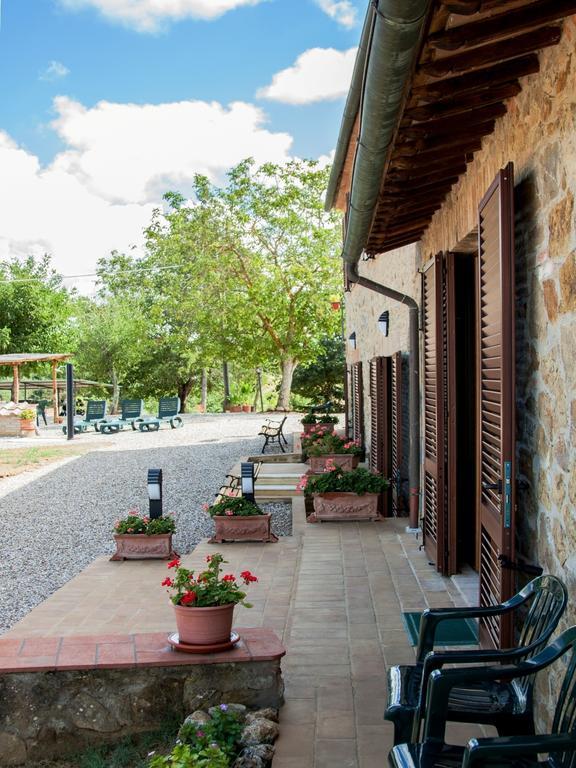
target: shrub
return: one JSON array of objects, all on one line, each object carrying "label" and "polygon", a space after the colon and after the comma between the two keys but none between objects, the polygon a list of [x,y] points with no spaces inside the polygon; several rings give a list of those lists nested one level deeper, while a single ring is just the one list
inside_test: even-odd
[{"label": "shrub", "polygon": [[305,474],[298,485],[298,489],[303,491],[307,496],[315,493],[350,492],[362,495],[366,493],[380,493],[388,489],[390,484],[388,479],[370,472],[365,467],[347,471],[337,466],[329,471],[309,476]]}]

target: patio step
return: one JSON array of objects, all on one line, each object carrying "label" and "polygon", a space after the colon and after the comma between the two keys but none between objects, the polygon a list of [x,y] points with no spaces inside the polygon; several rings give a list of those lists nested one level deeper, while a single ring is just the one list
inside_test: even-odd
[{"label": "patio step", "polygon": [[256,485],[255,490],[255,497],[257,501],[262,501],[268,499],[291,499],[297,495],[296,488],[296,483],[292,484],[263,485]]}]

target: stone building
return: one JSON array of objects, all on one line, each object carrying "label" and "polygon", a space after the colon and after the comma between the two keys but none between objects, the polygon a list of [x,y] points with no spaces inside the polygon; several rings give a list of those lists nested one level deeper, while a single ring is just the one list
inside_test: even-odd
[{"label": "stone building", "polygon": [[[446,576],[465,570],[478,572],[480,601],[485,604],[507,598],[539,567],[564,579],[572,596],[576,593],[576,301],[576,15],[576,2],[547,2],[540,0],[382,0],[369,6],[340,134],[326,205],[345,210],[344,258],[348,265],[346,309],[350,420],[358,437],[363,433],[373,467],[393,475],[395,492],[388,511],[411,507],[410,526],[420,528],[430,561]],[[484,627],[485,643],[508,644],[512,627],[496,624]],[[409,399],[406,381],[418,384]],[[402,366],[392,363],[397,352],[402,353]],[[388,325],[377,320],[387,310]],[[574,607],[565,621],[575,623]],[[419,312],[409,310],[410,298]]]}]

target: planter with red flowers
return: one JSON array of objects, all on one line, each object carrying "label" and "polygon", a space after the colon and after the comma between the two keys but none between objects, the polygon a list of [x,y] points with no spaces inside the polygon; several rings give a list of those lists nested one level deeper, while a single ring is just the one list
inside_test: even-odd
[{"label": "planter with red flowers", "polygon": [[384,477],[374,474],[363,468],[358,468],[347,471],[335,465],[332,469],[321,474],[303,476],[297,488],[305,493],[306,497],[313,499],[314,512],[307,517],[307,522],[373,520],[378,518],[378,496],[389,488],[389,481]]},{"label": "planter with red flowers", "polygon": [[172,539],[175,528],[175,522],[172,516],[160,517],[154,519],[141,515],[137,509],[133,509],[128,513],[127,517],[121,520],[117,520],[114,526],[114,538],[117,550],[111,558],[114,562],[129,559],[172,559],[178,556],[173,548]]},{"label": "planter with red flowers", "polygon": [[358,442],[349,439],[340,435],[331,428],[313,432],[302,440],[302,449],[306,456],[312,473],[320,473],[326,471],[334,466],[339,466],[346,470],[351,470],[357,467],[362,450]]},{"label": "planter with red flowers", "polygon": [[[221,565],[227,563],[219,552],[206,558],[207,564],[206,569],[197,573],[181,565],[180,560],[176,559],[168,564],[168,568],[173,570],[173,574],[165,579],[162,583],[167,589],[174,607],[178,636],[172,643],[178,647],[182,646],[201,647],[206,650],[221,650],[223,645],[233,644],[237,638],[232,632],[234,606],[239,603],[245,607],[252,607],[245,600],[246,595],[234,574],[228,573],[221,575]],[[250,571],[246,570],[240,573],[239,579],[245,586],[258,580]]]},{"label": "planter with red flowers", "polygon": [[278,538],[271,530],[271,515],[263,513],[261,509],[254,503],[242,497],[231,497],[222,500],[210,506],[204,504],[204,509],[213,518],[215,525],[215,533],[209,541],[212,543],[257,541],[262,542],[277,542]]}]

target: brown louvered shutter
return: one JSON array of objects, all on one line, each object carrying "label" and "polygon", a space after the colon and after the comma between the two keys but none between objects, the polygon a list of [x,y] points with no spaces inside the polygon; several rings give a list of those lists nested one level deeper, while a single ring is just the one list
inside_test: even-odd
[{"label": "brown louvered shutter", "polygon": [[[386,477],[391,477],[391,373],[390,358],[381,356],[372,359],[369,364],[371,409],[370,444],[369,464],[371,471]],[[380,511],[383,516],[388,516],[390,512],[390,491],[382,495],[382,505]]]},{"label": "brown louvered shutter", "polygon": [[352,365],[351,372],[352,398],[352,438],[359,441],[362,445],[364,442],[364,431],[363,426],[364,422],[363,409],[363,387],[362,362],[357,362]]},{"label": "brown louvered shutter", "polygon": [[445,535],[446,531],[445,478],[445,383],[446,343],[444,318],[446,305],[446,291],[443,268],[443,254],[437,254],[423,274],[422,296],[424,335],[424,467],[423,507],[424,511],[423,534],[426,553],[440,571],[445,570]]},{"label": "brown louvered shutter", "polygon": [[[477,319],[478,351],[477,379],[479,396],[478,419],[478,484],[476,496],[479,504],[480,552],[480,605],[490,605],[508,599],[514,592],[513,571],[502,567],[502,561],[514,559],[515,503],[515,351],[514,312],[515,300],[513,224],[513,165],[509,164],[495,179],[479,206],[478,311]],[[512,627],[509,621],[491,619],[480,623],[482,644],[508,648],[512,641]]]},{"label": "brown louvered shutter", "polygon": [[391,358],[390,396],[391,404],[391,414],[390,418],[391,432],[391,468],[392,496],[392,511],[395,516],[403,510],[402,483],[402,459],[403,455],[402,438],[403,423],[402,416],[402,355],[399,350]]}]

